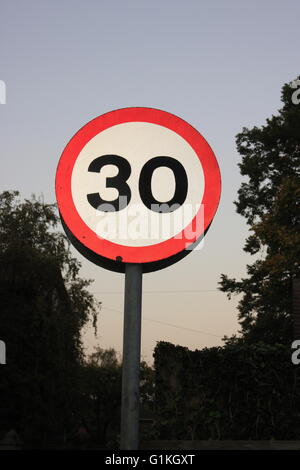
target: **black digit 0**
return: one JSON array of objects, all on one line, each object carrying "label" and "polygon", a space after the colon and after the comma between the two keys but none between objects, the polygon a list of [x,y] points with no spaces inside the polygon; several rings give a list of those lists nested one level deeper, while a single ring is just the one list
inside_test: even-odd
[{"label": "black digit 0", "polygon": [[106,179],[106,188],[116,188],[119,193],[118,197],[113,201],[109,201],[102,199],[99,193],[91,193],[86,195],[89,202],[95,209],[107,212],[112,212],[122,210],[129,204],[131,197],[131,190],[126,182],[131,174],[131,167],[128,161],[123,157],[116,155],[103,155],[105,156],[98,157],[89,164],[88,171],[93,172],[100,172],[103,166],[108,165],[116,165],[119,171],[117,175]]},{"label": "black digit 0", "polygon": [[[155,212],[163,212],[165,213],[172,212],[179,206],[183,204],[187,196],[188,184],[188,180],[186,172],[182,164],[177,160],[171,157],[163,156],[158,156],[148,161],[142,168],[139,181],[139,190],[141,198],[147,208]],[[166,167],[172,169],[175,179],[175,190],[173,198],[166,202],[158,201],[154,198],[151,187],[151,183],[154,170],[160,167]]]}]

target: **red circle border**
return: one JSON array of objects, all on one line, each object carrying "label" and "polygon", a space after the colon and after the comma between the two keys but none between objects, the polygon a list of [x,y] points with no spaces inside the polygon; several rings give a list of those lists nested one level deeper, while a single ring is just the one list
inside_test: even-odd
[{"label": "red circle border", "polygon": [[[203,234],[210,224],[218,207],[221,190],[221,178],[218,164],[215,156],[209,145],[200,133],[184,120],[168,112],[152,108],[138,107],[132,107],[115,110],[97,117],[82,127],[71,139],[63,151],[57,168],[55,185],[57,202],[60,213],[65,223],[77,240],[97,255],[113,260],[120,256],[124,263],[146,263],[158,261],[168,258],[186,249],[198,239]],[[204,204],[204,222],[201,233],[196,233],[192,239],[187,239],[184,233],[187,229],[189,234],[196,223],[197,214],[189,225],[180,234],[162,242],[148,246],[136,247],[130,247],[114,243],[100,237],[85,224],[77,211],[72,198],[71,183],[72,171],[77,158],[84,146],[96,135],[110,127],[127,122],[147,122],[163,126],[175,132],[188,142],[198,156],[203,169],[205,185],[201,204]]]}]

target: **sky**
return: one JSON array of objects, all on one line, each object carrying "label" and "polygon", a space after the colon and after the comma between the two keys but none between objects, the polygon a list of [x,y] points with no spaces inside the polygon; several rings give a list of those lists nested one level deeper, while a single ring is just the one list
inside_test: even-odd
[{"label": "sky", "polygon": [[[153,350],[157,341],[167,341],[194,349],[222,345],[222,336],[236,333],[239,327],[237,319],[237,299],[228,301],[225,294],[217,290],[221,272],[237,278],[246,275],[246,264],[252,260],[242,249],[248,230],[243,218],[235,212],[234,201],[242,181],[238,166],[240,159],[235,147],[235,135],[245,127],[260,126],[280,108],[280,92],[282,85],[299,76],[299,25],[300,3],[296,0],[225,1],[131,0],[58,0],[1,1],[0,6],[0,79],[6,83],[6,104],[0,104],[0,149],[2,168],[0,175],[0,190],[18,189],[23,197],[42,194],[46,202],[55,202],[54,182],[56,169],[62,150],[76,131],[93,118],[111,110],[131,106],[155,107],[173,113],[189,122],[205,137],[216,155],[222,175],[222,195],[218,210],[201,250],[193,252],[176,264],[160,271],[144,275],[143,288],[142,358],[151,364]],[[121,354],[122,350],[124,276],[93,265],[74,250],[82,264],[81,275],[95,280],[90,289],[102,304],[98,319],[98,337],[89,324],[82,335],[87,354],[95,347],[114,348]]]}]

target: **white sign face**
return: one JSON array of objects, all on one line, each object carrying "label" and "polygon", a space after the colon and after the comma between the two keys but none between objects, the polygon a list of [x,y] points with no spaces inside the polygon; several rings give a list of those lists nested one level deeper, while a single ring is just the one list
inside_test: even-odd
[{"label": "white sign face", "polygon": [[[138,247],[154,245],[175,236],[188,226],[198,211],[204,194],[204,179],[202,167],[197,155],[190,145],[180,136],[171,130],[156,124],[140,122],[130,122],[117,125],[109,128],[97,135],[87,143],[78,156],[72,174],[72,195],[75,207],[85,224],[100,237],[125,246]],[[178,208],[171,212],[160,213],[147,207],[142,200],[139,190],[139,179],[143,168],[148,161],[158,156],[168,156],[181,163],[186,173],[188,184],[186,196],[183,204],[178,204]],[[131,195],[130,200],[124,209],[106,212],[92,206],[87,198],[87,194],[98,193],[108,204],[119,197],[118,187],[106,187],[107,178],[116,176],[119,171],[117,166],[112,164],[103,165],[100,172],[92,172],[88,170],[93,161],[99,157],[103,159],[107,155],[116,155],[125,159],[130,166],[130,175],[126,181],[130,189]],[[160,166],[153,171],[151,178],[144,180],[142,184],[149,185],[154,198],[152,202],[166,203],[172,199],[175,193],[176,186],[181,184],[180,178],[176,180],[173,170],[165,166]]]},{"label": "white sign face", "polygon": [[56,190],[59,209],[65,226],[76,246],[91,253],[101,260],[110,260],[109,269],[125,270],[124,263],[144,263],[151,271],[151,264],[166,260],[165,265],[171,264],[173,258],[184,251],[192,249],[196,241],[203,236],[210,224],[217,208],[220,195],[220,173],[214,154],[205,140],[194,128],[180,118],[166,112],[149,108],[125,108],[102,115],[85,125],[71,140],[62,154],[56,175]]}]

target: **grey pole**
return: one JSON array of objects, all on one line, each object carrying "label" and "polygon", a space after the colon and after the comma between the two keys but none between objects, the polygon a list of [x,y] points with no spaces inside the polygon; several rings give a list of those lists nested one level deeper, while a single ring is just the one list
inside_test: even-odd
[{"label": "grey pole", "polygon": [[121,437],[120,448],[123,450],[137,450],[139,443],[139,382],[140,360],[141,336],[141,314],[142,292],[142,264],[126,264],[125,279],[124,323],[123,345],[122,393],[121,426]]}]

